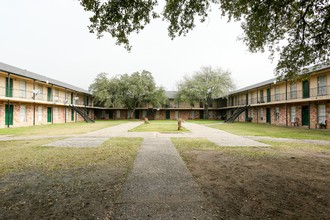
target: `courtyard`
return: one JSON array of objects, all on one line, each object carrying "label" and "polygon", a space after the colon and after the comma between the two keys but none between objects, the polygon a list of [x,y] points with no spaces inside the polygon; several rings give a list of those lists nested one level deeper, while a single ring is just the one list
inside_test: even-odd
[{"label": "courtyard", "polygon": [[178,131],[176,121],[150,121],[149,125],[137,120],[124,120],[122,121],[98,121],[94,124],[76,123],[4,129],[0,129],[0,219],[19,219],[24,218],[47,219],[226,219],[327,219],[330,214],[330,169],[330,131],[301,129],[242,123],[225,124],[215,120],[200,120],[183,122],[183,129]]}]

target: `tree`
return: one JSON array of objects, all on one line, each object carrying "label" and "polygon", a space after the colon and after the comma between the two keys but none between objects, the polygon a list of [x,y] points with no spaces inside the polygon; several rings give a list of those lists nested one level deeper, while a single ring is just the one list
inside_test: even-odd
[{"label": "tree", "polygon": [[109,79],[107,78],[107,74],[103,73],[99,74],[96,78],[94,82],[90,87],[90,90],[92,93],[96,102],[102,106],[107,107],[117,107],[121,106],[127,108],[130,112],[130,118],[133,118],[136,108],[141,107],[142,104],[150,104],[154,107],[160,107],[164,102],[166,98],[164,89],[161,87],[157,87],[151,73],[145,70],[141,72],[136,72],[130,75],[128,74],[118,75]]},{"label": "tree", "polygon": [[208,119],[209,115],[208,108],[212,103],[214,99],[227,95],[230,90],[234,88],[234,84],[231,78],[231,74],[229,71],[225,71],[220,68],[213,68],[209,66],[204,66],[198,71],[194,73],[191,77],[185,76],[183,81],[178,84],[178,88],[177,99],[188,102],[191,104],[197,101],[203,105],[205,112],[205,118]]},{"label": "tree", "polygon": [[229,20],[240,21],[244,32],[242,38],[251,52],[263,51],[267,48],[271,53],[271,59],[275,53],[280,52],[280,58],[276,70],[276,75],[280,77],[291,77],[300,72],[302,68],[314,64],[318,64],[330,62],[330,4],[329,0],[210,0],[166,0],[162,14],[158,13],[155,8],[158,4],[158,0],[133,0],[129,1],[111,0],[79,0],[85,10],[94,13],[90,18],[91,25],[89,26],[90,32],[96,33],[98,37],[102,37],[104,33],[110,33],[112,37],[116,39],[118,44],[123,44],[129,51],[131,48],[127,37],[132,33],[141,31],[152,20],[160,17],[169,22],[168,30],[169,35],[172,39],[178,36],[185,35],[195,27],[195,21],[197,17],[203,23],[207,17],[212,5],[220,5],[221,16],[228,16]]}]

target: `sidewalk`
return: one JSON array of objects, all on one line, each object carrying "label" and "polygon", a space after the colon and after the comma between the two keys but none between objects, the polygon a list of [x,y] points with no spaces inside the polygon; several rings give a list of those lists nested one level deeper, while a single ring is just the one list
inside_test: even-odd
[{"label": "sidewalk", "polygon": [[203,205],[205,200],[199,187],[195,181],[169,138],[145,138],[136,159],[132,170],[127,179],[122,192],[117,201],[115,219],[210,219],[209,215],[204,209]]}]

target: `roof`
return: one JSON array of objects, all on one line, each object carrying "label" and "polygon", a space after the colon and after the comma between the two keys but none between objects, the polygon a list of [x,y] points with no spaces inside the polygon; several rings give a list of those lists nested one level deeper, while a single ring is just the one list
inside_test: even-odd
[{"label": "roof", "polygon": [[41,75],[22,69],[16,67],[0,62],[0,71],[1,71],[17,75],[44,82],[48,82],[50,84],[66,88],[71,90],[88,94],[92,94],[87,90],[83,89],[64,82],[59,81],[45,76]]},{"label": "roof", "polygon": [[178,91],[165,91],[165,94],[168,99],[175,99],[177,92]]}]

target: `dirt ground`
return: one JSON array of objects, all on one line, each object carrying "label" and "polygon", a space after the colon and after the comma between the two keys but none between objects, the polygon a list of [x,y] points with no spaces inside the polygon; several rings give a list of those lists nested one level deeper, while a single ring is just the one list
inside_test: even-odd
[{"label": "dirt ground", "polygon": [[111,168],[103,166],[94,166],[87,169],[80,168],[71,170],[57,172],[50,174],[38,172],[17,173],[8,175],[0,179],[0,219],[110,219],[114,211],[114,201],[120,190],[125,178],[127,170],[116,167]]},{"label": "dirt ground", "polygon": [[213,210],[214,219],[330,219],[330,147],[319,148],[316,150],[309,150],[305,147],[301,148],[297,146],[286,148],[281,146],[273,148],[247,148],[245,149],[223,148],[223,150],[198,150],[194,149],[180,152],[197,182],[201,187],[207,199],[209,208]]}]

